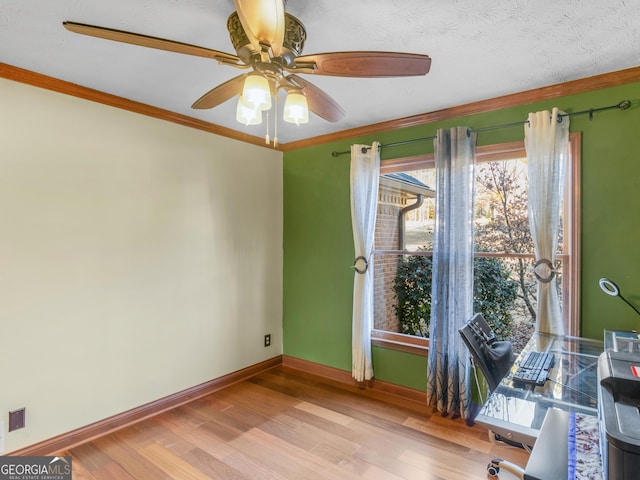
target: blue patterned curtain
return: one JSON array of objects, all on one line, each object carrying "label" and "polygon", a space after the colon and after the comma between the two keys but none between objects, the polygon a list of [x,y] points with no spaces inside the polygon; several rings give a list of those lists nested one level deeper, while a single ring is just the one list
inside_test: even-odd
[{"label": "blue patterned curtain", "polygon": [[473,195],[476,134],[466,127],[457,127],[449,130],[440,129],[434,142],[436,166],[436,212],[433,257],[432,300],[427,387],[428,403],[444,413],[467,419],[471,417],[471,371],[469,354],[457,331],[472,317],[473,309]]}]

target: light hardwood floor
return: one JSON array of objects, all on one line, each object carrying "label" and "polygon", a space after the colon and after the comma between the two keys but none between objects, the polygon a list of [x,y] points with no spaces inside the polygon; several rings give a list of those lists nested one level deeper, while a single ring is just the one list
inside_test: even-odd
[{"label": "light hardwood floor", "polygon": [[[477,426],[469,427],[462,421],[443,417],[429,407],[385,394],[349,387],[293,370],[279,367],[178,408],[61,453],[73,456],[73,480],[179,479],[269,479],[280,480],[335,479],[420,479],[465,480],[486,478],[486,465],[493,458],[505,458],[521,465],[526,463],[527,455],[521,450],[491,444],[485,430]],[[506,473],[500,475],[505,480],[511,477]]]}]

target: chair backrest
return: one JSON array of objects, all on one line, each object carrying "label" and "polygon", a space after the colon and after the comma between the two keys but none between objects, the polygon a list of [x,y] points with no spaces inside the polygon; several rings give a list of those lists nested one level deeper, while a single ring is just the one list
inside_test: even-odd
[{"label": "chair backrest", "polygon": [[480,368],[488,384],[490,391],[494,391],[505,375],[514,363],[514,358],[510,342],[503,341],[497,341],[494,333],[481,314],[477,313],[471,318],[459,332],[473,359],[476,366]]}]

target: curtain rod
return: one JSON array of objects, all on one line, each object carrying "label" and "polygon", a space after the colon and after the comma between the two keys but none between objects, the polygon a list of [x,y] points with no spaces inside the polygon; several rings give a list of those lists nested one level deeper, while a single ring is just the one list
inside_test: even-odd
[{"label": "curtain rod", "polygon": [[[606,110],[615,109],[625,110],[631,107],[631,102],[628,100],[623,100],[617,104],[604,107],[594,108],[576,112],[559,114],[557,119],[558,123],[562,122],[562,118],[585,114],[589,114],[589,119],[593,121],[593,115],[594,113]],[[471,130],[476,132],[480,132],[510,127],[527,124],[528,120],[515,122],[493,126],[485,127]],[[387,147],[391,147],[424,141],[433,140],[438,137],[434,136],[426,137],[380,145],[380,148]],[[332,152],[332,156],[335,157],[350,153],[350,150],[348,151]],[[362,147],[362,153],[366,153],[372,147]]]}]

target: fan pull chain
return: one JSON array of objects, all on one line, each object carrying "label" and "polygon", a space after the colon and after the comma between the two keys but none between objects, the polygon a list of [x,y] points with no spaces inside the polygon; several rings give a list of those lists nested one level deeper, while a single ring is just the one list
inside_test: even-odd
[{"label": "fan pull chain", "polygon": [[266,125],[265,144],[268,145],[269,145],[270,141],[269,132],[269,111],[267,111],[266,114]]},{"label": "fan pull chain", "polygon": [[278,145],[277,129],[278,121],[278,106],[277,97],[275,98],[274,121],[274,135],[273,146],[275,149]]}]

